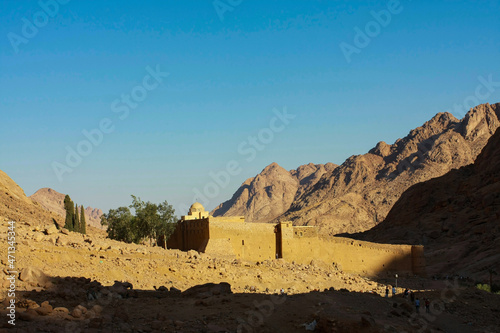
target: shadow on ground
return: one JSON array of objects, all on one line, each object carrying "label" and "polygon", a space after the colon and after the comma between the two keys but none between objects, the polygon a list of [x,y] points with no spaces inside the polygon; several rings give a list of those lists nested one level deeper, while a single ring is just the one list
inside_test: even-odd
[{"label": "shadow on ground", "polygon": [[[500,327],[499,313],[500,297],[470,288],[451,285],[449,289],[421,292],[421,297],[428,297],[434,300],[429,314],[425,314],[425,308],[422,303],[419,315],[409,300],[399,296],[388,298],[375,294],[333,290],[316,291],[305,294],[287,295],[260,294],[253,292],[233,294],[230,285],[225,283],[196,286],[182,292],[174,288],[158,287],[153,290],[135,290],[130,283],[117,282],[112,286],[102,286],[99,282],[81,277],[48,277],[33,290],[17,293],[16,326],[8,324],[7,312],[3,310],[2,317],[7,319],[2,323],[4,331],[35,332],[256,332],[344,332],[429,332],[436,330],[459,332],[470,332],[472,327],[484,327],[483,332],[487,332],[488,327]],[[491,306],[485,310],[484,304]],[[481,311],[480,319],[476,314]]]}]

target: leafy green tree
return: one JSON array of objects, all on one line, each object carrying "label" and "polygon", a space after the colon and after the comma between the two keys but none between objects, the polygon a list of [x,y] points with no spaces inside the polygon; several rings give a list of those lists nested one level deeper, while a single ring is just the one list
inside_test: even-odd
[{"label": "leafy green tree", "polygon": [[74,216],[74,221],[73,223],[74,227],[74,231],[82,233],[81,232],[81,227],[79,219],[78,205],[76,204],[75,203]]},{"label": "leafy green tree", "polygon": [[175,211],[171,205],[169,205],[167,201],[162,202],[158,208],[158,212],[160,216],[160,223],[157,227],[156,234],[157,232],[157,243],[161,239],[163,248],[166,248],[168,238],[172,235],[175,230],[177,221],[177,217],[175,215]]},{"label": "leafy green tree", "polygon": [[81,207],[80,223],[81,225],[81,232],[82,234],[86,234],[86,224],[85,213],[83,205]]},{"label": "leafy green tree", "polygon": [[66,195],[64,201],[64,206],[66,213],[65,224],[65,228],[71,231],[75,230],[74,229],[74,204],[71,199],[69,195]]},{"label": "leafy green tree", "polygon": [[[143,202],[139,198],[132,195],[132,204],[128,207],[120,207],[115,210],[111,210],[101,218],[101,224],[108,225],[108,237],[114,239],[129,242],[133,242],[138,243],[147,240],[151,244],[158,244],[161,239],[162,245],[166,247],[166,241],[175,229],[176,218],[174,214],[175,212],[171,205],[166,201],[160,204],[156,204],[149,202]],[[134,209],[135,215],[132,214],[129,208]]]},{"label": "leafy green tree", "polygon": [[134,221],[135,217],[131,213],[129,207],[120,207],[116,209],[110,209],[109,213],[101,215],[101,224],[108,226],[107,232],[109,238],[122,241],[129,243],[138,243],[140,239],[137,234],[137,229]]}]

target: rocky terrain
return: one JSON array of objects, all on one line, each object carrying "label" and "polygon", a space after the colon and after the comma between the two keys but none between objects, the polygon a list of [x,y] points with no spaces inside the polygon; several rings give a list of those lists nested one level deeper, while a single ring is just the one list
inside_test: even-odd
[{"label": "rocky terrain", "polygon": [[474,163],[457,170],[453,170],[442,176],[410,187],[396,203],[389,213],[385,221],[365,233],[347,236],[375,242],[421,244],[426,245],[428,271],[432,273],[448,272],[452,271],[464,275],[473,275],[487,279],[490,269],[500,273],[500,130],[496,131]]},{"label": "rocky terrain", "polygon": [[[1,294],[2,305],[0,331],[39,332],[303,332],[311,331],[328,332],[494,332],[500,324],[500,297],[476,289],[467,281],[434,280],[403,276],[399,278],[396,297],[383,298],[386,285],[392,284],[394,279],[381,278],[377,280],[344,273],[330,264],[313,260],[309,265],[297,265],[280,260],[257,262],[244,262],[211,257],[193,251],[187,252],[122,243],[104,238],[101,234],[81,235],[51,226],[43,226],[28,222],[16,222],[17,249],[16,254],[16,327],[7,323],[8,305],[7,291],[10,285],[8,268],[3,270]],[[419,298],[429,297],[432,301],[431,314],[418,313],[408,299],[402,297],[403,288],[411,288]],[[6,235],[8,219],[1,218],[0,233]],[[6,267],[6,246],[0,249],[1,264]],[[286,295],[280,295],[282,287]]]},{"label": "rocky terrain", "polygon": [[49,225],[56,223],[60,225],[64,225],[64,218],[53,212],[47,210],[39,204],[33,201],[26,196],[22,188],[19,187],[7,174],[0,170],[0,215],[13,220],[22,221],[38,221],[41,223]]},{"label": "rocky terrain", "polygon": [[[59,215],[64,219],[66,214],[64,207],[64,202],[65,194],[60,193],[52,189],[48,188],[42,188],[29,197],[29,198],[38,203],[44,208]],[[87,225],[97,228],[102,228],[100,219],[103,214],[102,210],[90,207],[85,207],[85,214]]]},{"label": "rocky terrain", "polygon": [[[383,221],[394,204],[405,190],[413,185],[445,174],[450,171],[472,163],[500,124],[500,103],[480,105],[470,110],[463,119],[459,120],[449,113],[440,113],[420,127],[413,130],[403,139],[399,139],[392,145],[380,141],[368,154],[351,156],[341,166],[329,168],[317,179],[301,190],[280,196],[281,190],[292,186],[292,178],[275,164],[268,167],[258,176],[245,182],[235,194],[231,200],[221,205],[214,213],[227,216],[234,215],[245,215],[249,221],[259,222],[291,220],[296,225],[319,225],[325,233],[334,234],[345,232],[358,232],[368,230]],[[277,207],[272,213],[268,207]],[[279,212],[285,209],[282,214],[273,219]],[[277,195],[269,196],[270,191]]]},{"label": "rocky terrain", "polygon": [[[406,276],[399,276],[395,297],[383,298],[386,286],[394,284],[394,276],[366,277],[345,273],[331,263],[311,259],[309,265],[298,265],[278,259],[260,262],[246,262],[209,256],[192,251],[188,252],[124,243],[107,239],[104,230],[88,227],[88,235],[70,232],[62,228],[63,222],[59,215],[51,213],[25,196],[24,191],[4,173],[0,173],[0,233],[5,246],[0,247],[0,262],[2,266],[0,296],[0,315],[3,319],[0,323],[0,332],[280,332],[477,332],[495,332],[500,325],[500,297],[474,288],[472,279],[449,280]],[[409,300],[402,297],[403,288],[411,288],[419,298],[431,298],[430,314],[418,313]],[[14,269],[9,264],[7,234],[13,229],[15,233]],[[8,323],[11,312],[9,292],[13,289],[11,281],[15,281],[15,327]],[[488,181],[498,168],[498,164],[488,164],[489,169],[480,174],[478,179]],[[493,153],[487,156],[483,160],[492,159]]]},{"label": "rocky terrain", "polygon": [[268,166],[256,177],[247,179],[241,186],[231,199],[223,203],[214,209],[210,214],[214,216],[245,216],[246,221],[259,222],[267,222],[279,216],[286,211],[294,200],[316,184],[322,175],[335,169],[338,166],[330,163],[324,165],[320,164],[316,165],[311,163],[306,165],[301,166],[295,170],[288,171],[281,167],[277,163],[273,163]]}]

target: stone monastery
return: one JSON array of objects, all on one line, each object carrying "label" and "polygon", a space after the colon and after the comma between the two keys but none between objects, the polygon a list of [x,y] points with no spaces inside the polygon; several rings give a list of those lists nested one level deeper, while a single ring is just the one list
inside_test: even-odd
[{"label": "stone monastery", "polygon": [[380,244],[339,237],[324,238],[319,236],[317,227],[307,226],[293,226],[291,222],[281,222],[277,224],[245,222],[244,217],[213,217],[208,214],[200,203],[193,203],[187,216],[182,216],[174,232],[167,242],[167,247],[171,249],[179,249],[184,251],[193,250],[222,257],[226,257],[248,261],[261,261],[281,258],[287,261],[303,264],[308,264],[314,259],[335,265],[344,271],[370,276],[395,273],[415,275],[425,275],[425,263],[423,246]]}]

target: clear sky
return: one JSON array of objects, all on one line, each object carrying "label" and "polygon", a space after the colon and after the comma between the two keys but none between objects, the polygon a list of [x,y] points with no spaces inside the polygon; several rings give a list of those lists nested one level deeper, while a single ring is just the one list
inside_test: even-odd
[{"label": "clear sky", "polygon": [[0,167],[30,195],[40,188],[47,187],[69,194],[76,203],[107,209],[131,204],[131,194],[156,203],[166,200],[175,206],[177,215],[183,215],[196,196],[209,209],[228,199],[245,179],[254,176],[270,163],[276,162],[288,170],[307,163],[341,163],[351,155],[365,153],[379,141],[392,143],[439,112],[450,111],[460,119],[474,102],[500,102],[500,1],[395,1],[302,1],[218,0],[166,1],[0,0]]}]

